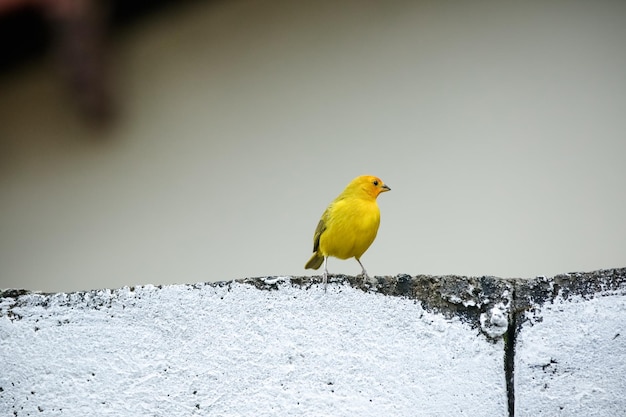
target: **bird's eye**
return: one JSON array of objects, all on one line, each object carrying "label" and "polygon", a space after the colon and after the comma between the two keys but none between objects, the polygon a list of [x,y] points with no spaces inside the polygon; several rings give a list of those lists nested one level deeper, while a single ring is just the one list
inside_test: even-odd
[{"label": "bird's eye", "polygon": [[374,180],[373,183],[375,186],[378,186],[379,184],[378,180]]}]

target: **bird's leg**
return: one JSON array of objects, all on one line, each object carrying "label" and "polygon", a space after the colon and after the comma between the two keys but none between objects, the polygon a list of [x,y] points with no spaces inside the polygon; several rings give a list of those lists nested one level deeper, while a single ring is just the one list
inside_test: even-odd
[{"label": "bird's leg", "polygon": [[369,278],[369,277],[366,270],[360,260],[355,258],[361,267],[362,269],[362,275],[367,278]]},{"label": "bird's leg", "polygon": [[324,267],[323,278],[324,290],[326,293],[327,286],[328,274],[327,265],[327,261],[328,257],[326,255],[324,258]]},{"label": "bird's leg", "polygon": [[368,275],[366,270],[360,260],[361,259],[355,258],[361,267],[362,269],[363,280],[365,284],[366,279],[368,282],[370,278]]}]

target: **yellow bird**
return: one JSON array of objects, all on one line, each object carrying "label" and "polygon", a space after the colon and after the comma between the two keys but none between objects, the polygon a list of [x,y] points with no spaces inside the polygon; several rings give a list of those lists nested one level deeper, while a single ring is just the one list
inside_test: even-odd
[{"label": "yellow bird", "polygon": [[375,239],[380,224],[380,213],[377,203],[378,195],[391,189],[380,178],[368,175],[358,177],[351,181],[341,194],[330,204],[323,214],[314,233],[313,255],[305,265],[305,269],[317,269],[324,263],[323,281],[326,286],[328,276],[327,259],[331,256],[341,259],[355,258],[361,267],[363,276],[368,279],[367,273],[360,260],[361,257]]}]

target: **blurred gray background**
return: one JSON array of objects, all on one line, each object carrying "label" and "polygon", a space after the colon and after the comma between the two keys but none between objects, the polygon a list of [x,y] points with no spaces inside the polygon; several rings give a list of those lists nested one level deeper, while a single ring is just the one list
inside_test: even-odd
[{"label": "blurred gray background", "polygon": [[[378,175],[393,189],[379,198],[382,219],[377,239],[362,260],[371,275],[418,274],[453,274],[522,277],[626,266],[626,2],[620,1],[332,1],[235,1],[185,2],[151,13],[108,35],[108,65],[116,117],[102,129],[84,121],[66,92],[54,53],[47,53],[0,75],[0,286],[49,291],[67,291],[140,284],[190,283],[269,275],[312,274],[303,268],[312,251],[312,236],[322,211],[353,177],[364,173]],[[361,270],[355,261],[329,260],[330,273],[358,274]]]}]

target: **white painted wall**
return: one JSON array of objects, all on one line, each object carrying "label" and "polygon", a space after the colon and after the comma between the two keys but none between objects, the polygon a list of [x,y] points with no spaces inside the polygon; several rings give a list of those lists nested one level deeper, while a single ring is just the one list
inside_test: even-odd
[{"label": "white painted wall", "polygon": [[21,306],[9,309],[22,317],[13,321],[5,314],[9,306],[0,304],[0,360],[4,365],[0,377],[0,414],[95,416],[181,416],[200,415],[223,416],[447,416],[452,415],[505,416],[507,407],[503,366],[503,342],[489,342],[483,334],[457,319],[447,320],[442,316],[425,312],[415,300],[364,292],[346,285],[331,284],[326,293],[319,284],[310,288],[293,286],[288,281],[275,291],[263,291],[247,284],[151,287],[92,293],[84,300],[78,294],[32,295],[21,299]]},{"label": "white painted wall", "polygon": [[[271,277],[263,291],[251,283],[231,283],[135,287],[79,293],[30,294],[0,298],[0,415],[85,416],[117,415],[314,416],[447,416],[451,415],[508,416],[505,376],[505,344],[501,333],[487,337],[477,326],[455,317],[425,311],[418,300],[356,289],[344,282],[330,284],[326,293],[322,285],[284,277]],[[506,340],[516,340],[514,354],[514,400],[516,416],[618,416],[626,409],[626,337],[626,296],[622,271],[580,275],[591,282],[586,289],[575,282],[544,281],[562,288],[542,303],[534,302],[517,312],[521,327]],[[440,293],[444,301],[484,311],[505,328],[509,315],[495,315],[495,309],[483,304],[486,288],[477,288],[479,298],[462,301],[468,294]]]},{"label": "white painted wall", "polygon": [[[80,123],[63,91],[51,60],[40,62],[20,73],[0,77],[0,288],[17,287],[51,292],[139,284],[208,281],[277,274],[301,274],[311,251],[313,231],[324,208],[354,176],[367,172],[381,176],[394,190],[381,197],[382,224],[377,240],[362,259],[371,274],[417,273],[516,276],[550,275],[567,270],[589,270],[626,265],[626,164],[622,163],[626,148],[626,4],[620,1],[503,3],[499,2],[315,1],[264,1],[200,2],[154,16],[114,38],[112,62],[122,117],[109,132],[94,133]],[[355,262],[330,260],[330,272],[354,274],[361,271]]]},{"label": "white painted wall", "polygon": [[626,390],[626,306],[626,298],[622,292],[586,299],[576,296],[566,301],[560,298],[535,310],[529,317],[518,337],[516,353],[515,381],[516,416],[622,416],[626,410],[626,399],[623,394]]}]

